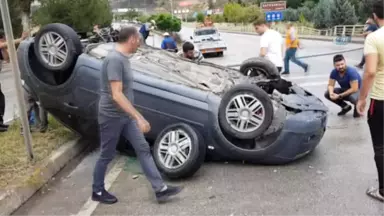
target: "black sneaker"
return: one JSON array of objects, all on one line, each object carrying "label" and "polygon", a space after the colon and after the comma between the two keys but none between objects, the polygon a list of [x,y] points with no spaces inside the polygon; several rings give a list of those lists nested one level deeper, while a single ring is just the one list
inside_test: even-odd
[{"label": "black sneaker", "polygon": [[9,127],[9,125],[6,125],[2,123],[0,123],[0,128],[4,128],[8,129]]},{"label": "black sneaker", "polygon": [[179,194],[182,190],[183,189],[182,187],[168,186],[167,185],[167,189],[163,191],[157,192],[156,193],[156,198],[158,202],[163,202],[167,200],[172,196]]},{"label": "black sneaker", "polygon": [[360,69],[363,69],[363,65],[359,64],[358,64],[354,66],[358,68]]},{"label": "black sneaker", "polygon": [[0,132],[7,132],[8,130],[9,129],[0,127]]},{"label": "black sneaker", "polygon": [[282,75],[289,75],[290,73],[291,72],[287,72],[285,71],[280,74]]},{"label": "black sneaker", "polygon": [[307,73],[309,69],[309,65],[306,65],[304,68],[304,72]]},{"label": "black sneaker", "polygon": [[342,116],[349,112],[352,108],[350,105],[348,105],[342,109],[337,115],[340,116]]},{"label": "black sneaker", "polygon": [[97,193],[93,192],[92,195],[92,200],[95,201],[105,204],[113,204],[117,202],[118,201],[116,197],[105,190],[102,191]]}]

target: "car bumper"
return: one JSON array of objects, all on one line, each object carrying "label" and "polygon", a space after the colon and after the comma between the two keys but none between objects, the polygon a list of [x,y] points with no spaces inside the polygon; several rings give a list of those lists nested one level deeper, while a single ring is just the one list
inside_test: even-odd
[{"label": "car bumper", "polygon": [[274,164],[282,164],[290,162],[298,159],[307,155],[314,150],[321,140],[324,134],[326,129],[327,119],[327,113],[325,112],[306,111],[296,114],[289,116],[287,119],[283,130],[276,141],[279,148],[274,152],[265,157],[262,161],[263,163]]},{"label": "car bumper", "polygon": [[201,53],[205,54],[208,53],[214,53],[223,52],[227,50],[227,48],[225,47],[218,47],[216,48],[201,48],[199,49]]}]

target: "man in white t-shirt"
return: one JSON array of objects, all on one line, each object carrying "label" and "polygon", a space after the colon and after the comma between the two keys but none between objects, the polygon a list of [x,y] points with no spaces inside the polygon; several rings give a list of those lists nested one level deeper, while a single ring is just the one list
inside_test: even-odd
[{"label": "man in white t-shirt", "polygon": [[259,55],[266,58],[275,64],[275,65],[280,73],[281,71],[284,63],[283,62],[283,53],[284,47],[283,38],[280,33],[274,30],[269,28],[269,26],[266,22],[265,20],[258,20],[253,23],[256,32],[260,35],[261,35],[260,44],[260,53]]}]

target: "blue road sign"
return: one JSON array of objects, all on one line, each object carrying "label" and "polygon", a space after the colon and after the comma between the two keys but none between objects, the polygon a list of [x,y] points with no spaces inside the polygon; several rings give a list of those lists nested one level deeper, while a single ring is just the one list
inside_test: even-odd
[{"label": "blue road sign", "polygon": [[271,22],[276,21],[282,21],[283,19],[283,11],[270,11],[266,12],[266,21],[270,22],[273,21]]}]

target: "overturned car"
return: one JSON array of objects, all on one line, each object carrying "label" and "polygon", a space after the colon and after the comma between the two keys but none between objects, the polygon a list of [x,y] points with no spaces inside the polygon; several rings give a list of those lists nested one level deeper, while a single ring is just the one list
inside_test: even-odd
[{"label": "overturned car", "polygon": [[[176,54],[150,47],[144,45],[130,58],[134,76],[135,106],[151,124],[151,131],[145,136],[152,145],[155,162],[161,171],[170,178],[179,178],[191,176],[198,170],[207,156],[230,160],[241,160],[265,164],[283,164],[297,159],[313,151],[324,135],[327,121],[327,109],[320,99],[296,85],[282,79],[272,63],[263,59],[253,58],[244,61],[239,70],[224,67],[206,62],[196,64],[186,59],[180,59]],[[41,104],[46,110],[68,127],[87,137],[94,138],[98,133],[97,118],[100,82],[100,71],[103,59],[114,46],[114,43],[91,44],[83,47],[75,32],[68,26],[61,24],[50,24],[43,27],[35,37],[21,43],[18,49],[18,56],[22,78],[25,82],[25,87]],[[121,145],[128,145],[128,141],[121,139]]]}]

